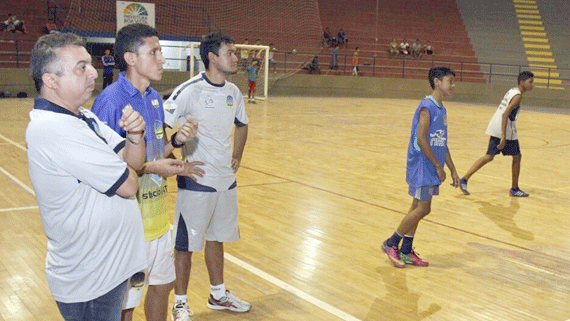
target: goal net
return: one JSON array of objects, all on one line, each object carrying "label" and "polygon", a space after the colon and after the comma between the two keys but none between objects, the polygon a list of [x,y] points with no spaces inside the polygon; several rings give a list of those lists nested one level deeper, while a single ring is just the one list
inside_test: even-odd
[{"label": "goal net", "polygon": [[[247,87],[240,86],[240,83],[246,83],[248,76],[247,66],[250,66],[253,60],[258,60],[257,75],[257,90],[255,98],[263,100],[267,99],[269,86],[270,52],[270,47],[262,45],[236,44],[237,54],[239,60],[238,65],[238,75],[231,78],[232,82],[236,83],[243,91],[247,91]],[[191,42],[189,46],[190,66],[190,78],[204,70],[204,66],[200,58],[199,50],[200,44],[199,42]],[[243,78],[240,74],[244,74]]]},{"label": "goal net", "polygon": [[[260,70],[259,88],[263,83],[263,96],[267,96],[266,91],[271,85],[272,81],[285,74],[297,72],[304,61],[309,61],[320,49],[322,34],[318,0],[289,0],[285,1],[263,0],[171,0],[167,1],[146,0],[138,3],[132,2],[132,6],[140,7],[150,3],[154,5],[154,24],[160,35],[161,43],[166,60],[165,70],[178,71],[186,75],[193,65],[192,60],[200,55],[189,55],[188,49],[191,42],[198,42],[204,34],[220,30],[234,39],[239,49],[241,45],[262,45],[267,57],[267,46],[277,49],[271,53],[276,63],[270,72],[267,67],[268,61],[264,60]],[[117,1],[101,0],[59,0],[65,8],[64,29],[86,37],[89,43],[103,43],[112,46],[117,29],[117,16],[125,11],[118,12]],[[133,9],[128,13],[136,22],[137,14],[146,14],[142,10],[138,13]],[[91,54],[97,59],[104,50],[94,48]],[[261,50],[252,46],[251,50]]]}]

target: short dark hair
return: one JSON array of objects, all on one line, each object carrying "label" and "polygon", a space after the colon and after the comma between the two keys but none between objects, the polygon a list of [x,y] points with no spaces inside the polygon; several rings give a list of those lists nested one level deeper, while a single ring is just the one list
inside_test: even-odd
[{"label": "short dark hair", "polygon": [[124,58],[124,54],[127,52],[138,54],[139,47],[143,45],[146,38],[153,37],[158,37],[159,35],[158,31],[154,28],[148,25],[140,23],[136,23],[125,26],[118,31],[115,40],[114,50],[116,63],[121,71],[126,71],[128,66]]},{"label": "short dark hair", "polygon": [[235,44],[234,40],[230,37],[220,32],[215,32],[206,35],[202,37],[200,45],[200,54],[202,61],[204,64],[206,69],[209,69],[209,61],[208,54],[211,52],[218,56],[219,54],[219,49],[222,44]]},{"label": "short dark hair", "polygon": [[534,74],[532,72],[528,71],[523,71],[518,75],[517,80],[519,85],[521,82],[534,77]]},{"label": "short dark hair", "polygon": [[37,92],[40,92],[43,85],[42,75],[46,73],[53,73],[60,76],[63,72],[63,69],[58,58],[59,58],[56,52],[56,49],[70,46],[78,46],[85,47],[86,42],[83,38],[71,33],[56,33],[41,36],[35,44],[31,52],[30,63],[30,74],[34,81]]},{"label": "short dark hair", "polygon": [[434,82],[435,78],[442,80],[445,76],[449,75],[453,75],[455,78],[455,72],[451,69],[447,67],[432,67],[429,71],[428,77],[429,83],[432,89],[435,89],[435,84]]}]

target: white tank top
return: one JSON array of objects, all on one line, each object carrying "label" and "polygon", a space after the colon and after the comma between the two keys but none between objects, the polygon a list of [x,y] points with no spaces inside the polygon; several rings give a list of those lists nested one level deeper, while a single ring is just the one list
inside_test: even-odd
[{"label": "white tank top", "polygon": [[[522,95],[518,87],[510,89],[505,95],[492,118],[491,119],[487,128],[486,133],[491,136],[502,138],[502,131],[501,129],[502,117],[510,102],[516,95]],[[518,139],[516,127],[516,120],[518,116],[518,112],[520,108],[520,105],[517,105],[512,111],[507,121],[506,136],[506,140],[516,140]]]}]

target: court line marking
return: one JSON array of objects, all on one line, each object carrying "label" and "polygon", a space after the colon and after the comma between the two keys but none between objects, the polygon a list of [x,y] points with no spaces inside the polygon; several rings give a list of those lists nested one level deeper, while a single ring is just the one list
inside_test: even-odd
[{"label": "court line marking", "polygon": [[7,176],[21,187],[30,193],[35,196],[35,192],[29,187],[7,171],[2,167],[0,165],[0,172],[4,173]]},{"label": "court line marking", "polygon": [[36,206],[25,206],[27,207],[22,207],[10,208],[0,209],[0,212],[17,211],[24,210],[37,209],[40,207]]},{"label": "court line marking", "polygon": [[0,133],[0,138],[4,139],[4,140],[13,145],[24,151],[27,151],[25,146],[22,145],[12,140],[1,134]]},{"label": "court line marking", "polygon": [[361,321],[361,320],[318,299],[295,287],[290,285],[259,269],[237,258],[226,252],[224,255],[227,260],[249,271],[257,276],[298,297],[343,320],[350,321]]},{"label": "court line marking", "polygon": [[[277,286],[325,311],[345,321],[361,321],[361,320],[320,300],[285,282],[241,260],[226,252],[224,255],[229,261],[249,271],[255,275]],[[35,196],[34,191],[0,166],[0,171],[2,172],[11,179],[31,194]],[[19,147],[25,151],[25,149],[18,144],[12,141],[0,134],[0,137]],[[4,210],[0,210],[0,212],[6,211],[11,209],[6,209]],[[37,208],[37,206],[28,208]]]}]

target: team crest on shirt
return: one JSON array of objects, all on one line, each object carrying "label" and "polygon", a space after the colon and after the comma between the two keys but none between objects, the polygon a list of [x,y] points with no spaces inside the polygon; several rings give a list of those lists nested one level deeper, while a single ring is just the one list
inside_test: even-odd
[{"label": "team crest on shirt", "polygon": [[164,110],[169,113],[173,115],[176,110],[176,105],[173,103],[171,103],[167,102],[164,106]]},{"label": "team crest on shirt", "polygon": [[436,132],[432,134],[430,134],[430,146],[436,146],[440,147],[445,146],[446,143],[445,132],[444,130],[436,130]]},{"label": "team crest on shirt", "polygon": [[164,136],[164,130],[163,123],[159,120],[155,120],[154,127],[155,137],[158,139],[162,139]]},{"label": "team crest on shirt", "polygon": [[232,109],[234,104],[233,97],[230,95],[228,95],[226,99],[226,103],[228,108]]},{"label": "team crest on shirt", "polygon": [[158,99],[152,99],[152,101],[151,102],[154,108],[158,108],[159,107],[159,103]]}]

